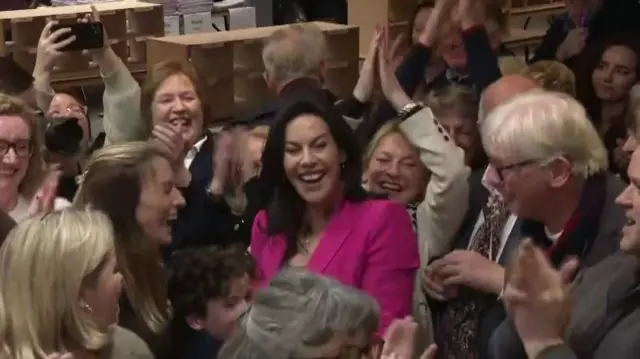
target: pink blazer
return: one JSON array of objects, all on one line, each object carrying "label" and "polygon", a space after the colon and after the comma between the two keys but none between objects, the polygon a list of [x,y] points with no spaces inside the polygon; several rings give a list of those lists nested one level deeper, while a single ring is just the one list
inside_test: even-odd
[{"label": "pink blazer", "polygon": [[[413,230],[410,217],[404,205],[387,200],[369,200],[360,203],[344,202],[331,219],[316,249],[310,258],[307,268],[312,272],[331,277],[345,284],[362,290],[377,300],[381,311],[380,326],[377,334],[381,336],[394,318],[402,318],[411,314],[413,293],[416,271],[419,266],[419,256],[416,235]],[[266,233],[266,212],[262,211],[257,215],[252,228],[251,245],[251,252],[256,260],[260,285],[266,285],[280,270],[286,247],[286,242],[283,236],[269,237]]]}]

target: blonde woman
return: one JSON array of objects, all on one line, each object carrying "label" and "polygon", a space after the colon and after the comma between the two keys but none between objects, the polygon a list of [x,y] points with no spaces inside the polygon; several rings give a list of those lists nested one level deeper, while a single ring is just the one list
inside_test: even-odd
[{"label": "blonde woman", "polygon": [[4,267],[0,274],[0,340],[2,346],[0,357],[15,359],[30,359],[57,358],[56,353],[72,353],[77,358],[111,358],[116,359],[153,358],[148,348],[141,339],[125,329],[116,326],[118,318],[118,300],[120,296],[122,276],[117,270],[113,228],[108,218],[99,212],[81,209],[68,208],[61,211],[41,215],[19,223],[13,230],[0,250],[0,261]]},{"label": "blonde woman", "polygon": [[150,346],[155,353],[161,352],[162,336],[170,314],[166,290],[166,278],[162,262],[161,249],[172,242],[171,223],[176,217],[178,208],[184,205],[184,199],[176,187],[176,180],[171,165],[170,155],[149,142],[132,142],[124,144],[108,146],[96,152],[89,162],[73,204],[80,207],[89,206],[105,213],[113,223],[115,231],[115,249],[118,255],[118,267],[124,279],[124,294],[121,301],[121,324],[140,335]]},{"label": "blonde woman", "polygon": [[[46,176],[42,152],[42,138],[38,130],[33,113],[21,100],[0,93],[0,210],[5,211],[16,221],[20,221],[28,217],[30,213],[30,201],[34,200],[35,195]],[[61,198],[56,198],[53,206],[57,209],[69,206],[69,202]]]}]

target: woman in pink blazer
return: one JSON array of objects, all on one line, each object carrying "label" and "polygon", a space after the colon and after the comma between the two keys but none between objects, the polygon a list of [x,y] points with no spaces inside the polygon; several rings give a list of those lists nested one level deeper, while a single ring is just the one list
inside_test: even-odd
[{"label": "woman in pink blazer", "polygon": [[265,285],[283,266],[304,267],[313,272],[331,277],[365,292],[377,300],[381,310],[381,321],[378,334],[382,334],[393,319],[410,315],[414,282],[419,260],[417,240],[408,214],[403,205],[387,200],[370,200],[361,185],[361,156],[351,130],[330,103],[325,103],[322,94],[305,94],[290,102],[280,114],[268,137],[262,159],[263,167],[261,178],[269,189],[270,199],[265,210],[261,211],[254,221],[251,242],[251,252],[257,262],[260,284]]}]

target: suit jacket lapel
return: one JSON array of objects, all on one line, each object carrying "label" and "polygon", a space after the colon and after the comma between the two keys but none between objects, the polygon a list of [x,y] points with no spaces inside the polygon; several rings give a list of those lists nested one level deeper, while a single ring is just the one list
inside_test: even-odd
[{"label": "suit jacket lapel", "polygon": [[212,178],[213,170],[212,158],[213,154],[213,136],[207,134],[207,138],[196,155],[189,168],[193,180],[198,183],[202,183],[206,186]]},{"label": "suit jacket lapel", "polygon": [[315,250],[311,256],[307,267],[312,271],[318,273],[323,273],[344,244],[346,240],[351,232],[354,225],[354,217],[352,214],[356,205],[344,202],[328,223],[327,227]]},{"label": "suit jacket lapel", "polygon": [[508,236],[500,257],[498,263],[504,267],[508,264],[511,257],[517,250],[522,235],[520,229],[520,225],[522,221],[519,217],[515,222],[511,231]]}]

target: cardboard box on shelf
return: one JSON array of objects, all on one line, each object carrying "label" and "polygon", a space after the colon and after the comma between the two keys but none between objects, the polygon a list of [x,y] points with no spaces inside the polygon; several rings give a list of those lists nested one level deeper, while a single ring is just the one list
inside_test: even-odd
[{"label": "cardboard box on shelf", "polygon": [[212,25],[212,16],[211,12],[202,12],[204,13],[187,14],[183,15],[184,29],[184,34],[195,34],[211,32],[215,31]]}]

